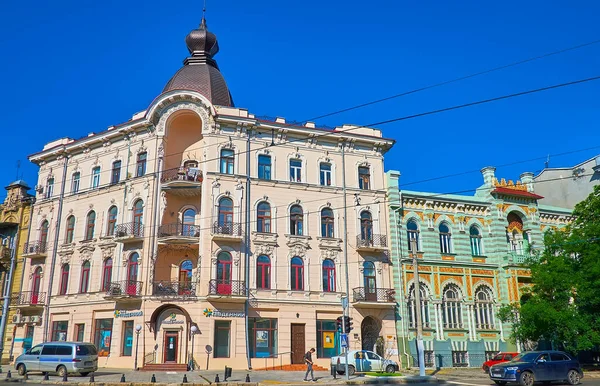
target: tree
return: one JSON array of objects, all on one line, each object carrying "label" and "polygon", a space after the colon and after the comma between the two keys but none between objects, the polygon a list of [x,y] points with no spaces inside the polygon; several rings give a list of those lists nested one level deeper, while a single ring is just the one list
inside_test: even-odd
[{"label": "tree", "polygon": [[533,285],[519,303],[502,307],[498,314],[499,320],[512,323],[512,337],[520,342],[537,342],[542,339],[550,341],[556,346],[572,352],[592,349],[600,345],[600,186],[595,186],[594,191],[583,201],[577,204],[573,212],[575,220],[566,228],[547,232],[544,238],[544,249],[542,253],[528,260]]}]

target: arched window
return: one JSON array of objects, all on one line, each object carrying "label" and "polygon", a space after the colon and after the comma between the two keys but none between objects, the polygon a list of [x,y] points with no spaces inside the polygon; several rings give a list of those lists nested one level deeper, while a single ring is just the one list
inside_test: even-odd
[{"label": "arched window", "polygon": [[79,293],[87,293],[89,288],[90,268],[91,265],[89,261],[85,261],[82,266],[81,272],[80,281]]},{"label": "arched window", "polygon": [[94,235],[95,223],[96,215],[94,211],[90,211],[87,216],[86,221],[85,240],[89,240],[93,239]]},{"label": "arched window", "polygon": [[49,222],[46,220],[44,220],[41,225],[40,230],[40,240],[39,238],[40,246],[40,250],[45,251],[46,246],[48,237],[49,229]]},{"label": "arched window", "polygon": [[445,223],[440,223],[438,230],[439,228],[440,249],[441,253],[452,253],[451,236],[450,230],[447,224]]},{"label": "arched window", "polygon": [[323,273],[322,271],[323,289],[324,292],[336,292],[336,284],[335,263],[330,259],[324,259],[322,266]]},{"label": "arched window", "polygon": [[232,257],[230,253],[226,252],[220,252],[217,258],[217,263],[216,284],[217,294],[228,295],[232,294]]},{"label": "arched window", "polygon": [[258,289],[270,289],[270,280],[271,262],[269,256],[262,255],[257,258],[257,276],[256,281],[257,285],[256,285]]},{"label": "arched window", "polygon": [[107,236],[113,236],[115,232],[116,222],[117,222],[118,210],[116,206],[111,206],[108,211],[107,222]]},{"label": "arched window", "polygon": [[492,292],[488,287],[484,286],[479,286],[475,292],[475,321],[477,329],[494,329],[495,325],[494,320],[494,305],[492,299]]},{"label": "arched window", "polygon": [[64,264],[61,268],[61,274],[59,291],[59,295],[65,295],[67,292],[69,276],[69,264]]},{"label": "arched window", "polygon": [[193,208],[189,208],[184,211],[182,215],[182,236],[193,237],[200,233],[196,230],[195,222],[196,212]]},{"label": "arched window", "polygon": [[450,284],[445,287],[443,294],[442,309],[443,324],[444,328],[453,329],[462,328],[462,317],[461,302],[460,291],[455,284]]},{"label": "arched window", "polygon": [[417,222],[413,219],[412,219],[408,221],[407,226],[407,234],[408,246],[408,250],[412,252],[412,241],[415,240],[417,248],[417,252],[420,248],[419,241],[419,228]]},{"label": "arched window", "polygon": [[291,260],[291,290],[300,291],[304,291],[304,271],[303,260],[299,257],[293,257]]},{"label": "arched window", "polygon": [[220,199],[219,203],[218,214],[218,221],[220,226],[225,226],[229,225],[230,227],[233,222],[233,200],[227,197],[225,197]]},{"label": "arched window", "polygon": [[67,222],[65,239],[65,243],[72,243],[74,238],[75,219],[76,218],[72,215],[67,218]]},{"label": "arched window", "polygon": [[257,211],[257,232],[266,233],[271,233],[271,208],[268,202],[262,202],[258,204]]},{"label": "arched window", "polygon": [[321,237],[332,238],[334,237],[334,215],[332,209],[328,208],[321,209]]},{"label": "arched window", "polygon": [[363,264],[363,272],[364,288],[364,292],[365,300],[370,301],[377,301],[377,296],[376,273],[374,263],[366,260]]},{"label": "arched window", "polygon": [[193,268],[193,264],[191,260],[184,260],[180,265],[179,272],[178,295],[187,295],[192,294],[193,290],[192,283]]},{"label": "arched window", "polygon": [[525,239],[524,225],[521,217],[517,213],[513,211],[508,214],[507,219],[508,224],[507,229],[507,240],[509,244],[510,251],[516,254],[521,255],[526,249],[525,244],[526,246]]},{"label": "arched window", "polygon": [[127,276],[126,291],[128,295],[138,295],[137,291],[138,283],[139,254],[136,252],[129,257],[127,271]]},{"label": "arched window", "polygon": [[110,288],[111,283],[112,271],[113,262],[112,258],[108,258],[104,261],[103,265],[102,284],[101,290],[104,291],[108,291]]},{"label": "arched window", "polygon": [[361,212],[360,216],[361,232],[361,240],[364,241],[372,242],[373,238],[373,227],[372,216],[370,212],[365,210],[365,211]]},{"label": "arched window", "polygon": [[41,283],[42,269],[41,267],[37,267],[34,272],[33,276],[32,277],[32,286],[30,302],[33,306],[39,303],[44,300],[40,298],[39,294]]},{"label": "arched window", "polygon": [[234,150],[230,149],[222,149],[221,151],[220,168],[220,172],[224,174],[234,174]]},{"label": "arched window", "polygon": [[142,200],[138,200],[134,203],[133,212],[133,229],[132,227],[133,236],[139,237],[143,237],[143,209],[144,204]]},{"label": "arched window", "polygon": [[473,256],[481,256],[483,255],[482,246],[482,237],[480,231],[478,227],[474,225],[472,225],[469,230],[470,236],[471,252]]},{"label": "arched window", "polygon": [[299,236],[303,235],[303,210],[301,206],[297,205],[293,205],[290,209],[290,231],[291,235],[299,235]]},{"label": "arched window", "polygon": [[[422,325],[427,328],[430,327],[429,305],[427,292],[425,287],[421,283],[420,288],[420,309]],[[410,286],[409,293],[408,307],[409,315],[409,324],[410,328],[416,328],[417,311],[415,295],[415,286],[414,284]]]}]

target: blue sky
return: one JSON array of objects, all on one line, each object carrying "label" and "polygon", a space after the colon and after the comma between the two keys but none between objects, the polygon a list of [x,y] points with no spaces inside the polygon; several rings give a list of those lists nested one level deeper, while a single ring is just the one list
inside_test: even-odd
[{"label": "blue sky", "polygon": [[[216,57],[237,105],[259,115],[283,116],[291,120],[305,120],[343,108],[587,42],[600,39],[597,21],[599,2],[519,1],[490,2],[472,1],[312,1],[208,1],[208,28],[218,36],[221,51]],[[38,168],[27,161],[27,155],[40,150],[46,142],[65,136],[78,138],[129,119],[133,113],[145,109],[178,69],[186,56],[185,35],[200,23],[202,1],[161,2],[154,0],[105,1],[101,2],[64,0],[53,2],[5,2],[0,19],[0,71],[3,86],[0,102],[4,110],[0,124],[2,142],[0,184],[6,185],[16,178],[16,160],[21,160],[23,177],[34,186]],[[576,86],[381,126],[385,136],[398,140],[396,146],[386,157],[386,169],[400,170],[407,189],[450,193],[475,188],[483,182],[479,172],[420,184],[416,181],[600,145],[598,123],[600,80]],[[365,124],[563,82],[600,75],[600,44],[316,121],[332,127],[344,123]],[[540,171],[544,160],[497,169],[497,176],[515,179],[523,171]],[[550,166],[559,167],[577,163],[600,153],[599,148],[550,159]]]}]

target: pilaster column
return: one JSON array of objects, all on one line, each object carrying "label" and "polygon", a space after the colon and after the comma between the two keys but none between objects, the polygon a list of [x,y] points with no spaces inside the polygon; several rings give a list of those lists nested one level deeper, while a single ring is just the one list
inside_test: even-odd
[{"label": "pilaster column", "polygon": [[470,340],[474,340],[473,335],[474,337],[474,328],[471,317],[473,309],[473,305],[469,304],[467,306],[468,313],[467,316],[468,325],[469,335]]},{"label": "pilaster column", "polygon": [[442,314],[442,309],[441,304],[437,304],[438,308],[438,318],[437,318],[439,322],[440,340],[445,340],[444,337],[443,323]]}]

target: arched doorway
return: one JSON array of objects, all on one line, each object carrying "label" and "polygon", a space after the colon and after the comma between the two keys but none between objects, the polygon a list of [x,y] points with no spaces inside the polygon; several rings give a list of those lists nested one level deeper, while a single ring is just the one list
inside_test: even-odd
[{"label": "arched doorway", "polygon": [[188,363],[190,352],[189,342],[191,337],[191,326],[194,325],[189,314],[184,308],[171,304],[164,304],[156,309],[152,313],[149,324],[154,333],[156,356],[156,363],[169,364],[183,364]]},{"label": "arched doorway", "polygon": [[362,350],[376,351],[377,338],[379,338],[381,330],[381,322],[372,316],[368,316],[364,318],[361,324],[361,334]]}]

